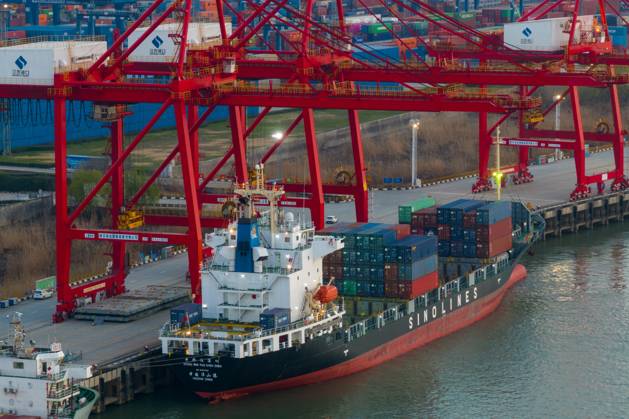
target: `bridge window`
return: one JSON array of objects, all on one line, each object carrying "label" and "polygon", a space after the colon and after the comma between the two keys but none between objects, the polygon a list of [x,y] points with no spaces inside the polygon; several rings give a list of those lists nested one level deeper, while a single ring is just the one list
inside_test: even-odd
[{"label": "bridge window", "polygon": [[22,362],[13,362],[13,368],[16,369],[24,369],[24,363]]}]

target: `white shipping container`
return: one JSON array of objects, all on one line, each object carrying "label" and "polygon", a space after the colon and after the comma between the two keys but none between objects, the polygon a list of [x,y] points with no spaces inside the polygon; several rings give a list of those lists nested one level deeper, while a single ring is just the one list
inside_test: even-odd
[{"label": "white shipping container", "polygon": [[106,52],[107,46],[105,41],[62,41],[58,42],[41,42],[4,47],[0,47],[0,84],[53,85],[55,73],[83,68],[90,65]]},{"label": "white shipping container", "polygon": [[382,19],[380,14],[373,15],[369,14],[370,15],[361,15],[345,16],[344,21],[346,25],[355,24],[370,24],[379,23],[379,19]]},{"label": "white shipping container", "polygon": [[[560,51],[566,47],[568,43],[570,35],[570,18],[566,17],[543,19],[534,21],[507,23],[504,26],[504,42],[506,47],[530,51],[540,51],[553,52]],[[577,23],[574,37],[575,43],[579,43],[581,36],[581,30],[591,30],[593,16],[580,16]]]},{"label": "white shipping container", "polygon": [[[132,61],[155,62],[169,62],[174,60],[178,50],[178,48],[172,35],[178,34],[181,30],[181,26],[175,23],[159,25],[130,55],[128,60]],[[191,48],[220,38],[220,27],[218,22],[203,22],[197,23],[189,23],[187,39],[187,43]],[[128,47],[137,41],[148,28],[146,27],[137,29],[130,34],[128,40]],[[231,35],[231,22],[226,22],[227,35]]]}]

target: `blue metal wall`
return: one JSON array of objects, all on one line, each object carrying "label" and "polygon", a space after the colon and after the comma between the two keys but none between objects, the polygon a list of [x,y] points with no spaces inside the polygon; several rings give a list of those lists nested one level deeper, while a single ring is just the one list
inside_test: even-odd
[{"label": "blue metal wall", "polygon": [[[52,118],[52,106],[49,102],[41,101],[11,101],[11,124],[10,135],[13,149],[38,145],[52,145],[54,138],[54,132]],[[67,126],[67,136],[69,141],[75,141],[101,138],[110,134],[101,122],[95,121],[88,117],[91,110],[91,104],[72,103],[68,105]],[[137,104],[131,106],[132,115],[125,118],[125,133],[133,133],[140,131],[159,108],[159,104]],[[173,111],[171,107],[157,122],[154,129],[166,129],[175,127]],[[217,107],[207,121],[225,120],[227,116],[227,107]],[[257,113],[257,108],[250,110],[249,114]],[[201,114],[206,108],[200,108]]]}]

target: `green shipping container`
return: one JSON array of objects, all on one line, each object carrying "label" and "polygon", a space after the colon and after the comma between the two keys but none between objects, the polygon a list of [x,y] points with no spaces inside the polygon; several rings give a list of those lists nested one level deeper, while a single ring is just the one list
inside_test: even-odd
[{"label": "green shipping container", "polygon": [[413,212],[432,207],[436,205],[435,199],[431,197],[427,197],[425,198],[421,198],[417,200],[404,205],[400,205],[398,208],[398,220],[399,224],[410,224],[412,215]]},{"label": "green shipping container", "polygon": [[367,26],[367,28],[366,32],[369,34],[378,34],[387,32],[391,26],[392,25],[375,24],[371,24]]},{"label": "green shipping container", "polygon": [[56,276],[49,276],[51,277],[44,278],[36,281],[35,284],[35,289],[41,290],[42,289],[52,289],[56,287]]},{"label": "green shipping container", "polygon": [[459,21],[464,20],[471,20],[475,19],[475,14],[471,12],[462,12],[458,14],[457,18]]},{"label": "green shipping container", "polygon": [[346,279],[344,280],[343,281],[343,293],[344,295],[355,296],[356,294],[356,281],[354,280],[350,280]]}]

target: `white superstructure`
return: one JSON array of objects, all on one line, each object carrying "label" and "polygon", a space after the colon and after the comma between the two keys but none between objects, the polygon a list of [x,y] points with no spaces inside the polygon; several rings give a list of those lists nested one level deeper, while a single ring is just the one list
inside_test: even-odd
[{"label": "white superstructure", "polygon": [[59,343],[53,343],[50,348],[25,347],[24,342],[24,334],[21,324],[20,314],[16,313],[11,321],[13,327],[12,338],[12,345],[0,347],[0,415],[7,414],[29,416],[37,416],[42,418],[65,417],[74,417],[74,413],[81,408],[79,398],[80,389],[72,383],[73,379],[89,378],[92,374],[91,366],[76,367],[69,369],[63,365],[65,355]]},{"label": "white superstructure", "polygon": [[216,249],[216,255],[202,275],[203,318],[243,322],[258,322],[261,313],[266,309],[273,308],[290,309],[290,320],[301,320],[306,293],[315,291],[321,284],[323,257],[342,248],[342,241],[336,238],[315,236],[313,228],[303,228],[296,223],[286,222],[280,225],[272,241],[270,229],[266,226],[260,227],[258,233],[262,241],[268,243],[274,241],[274,246],[254,248],[254,253],[258,259],[254,264],[254,273],[243,273],[236,270],[236,227],[227,230],[227,234],[214,236],[215,243],[221,239],[225,239],[224,243]]},{"label": "white superstructure", "polygon": [[[184,348],[186,353],[213,355],[224,352],[236,357],[252,356],[305,343],[310,337],[330,332],[342,322],[343,308],[331,301],[336,297],[336,289],[332,290],[333,298],[328,299],[318,293],[330,291],[332,287],[322,284],[322,261],[325,256],[344,247],[342,240],[334,237],[315,235],[315,229],[296,220],[292,213],[283,214],[276,206],[284,192],[280,187],[265,187],[261,167],[254,185],[242,185],[234,191],[247,209],[228,228],[209,235],[206,243],[214,249],[214,255],[202,271],[202,324],[191,326],[167,324],[162,330],[161,335],[163,353],[168,354]],[[269,327],[263,325],[260,316],[280,312],[284,321]],[[261,215],[255,211],[253,203],[255,199],[265,199],[270,205],[270,211]]]}]

